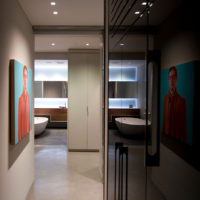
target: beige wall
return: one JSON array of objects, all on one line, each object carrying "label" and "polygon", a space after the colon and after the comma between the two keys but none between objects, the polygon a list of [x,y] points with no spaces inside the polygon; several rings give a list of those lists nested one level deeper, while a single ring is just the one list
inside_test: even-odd
[{"label": "beige wall", "polygon": [[27,194],[34,179],[34,147],[33,128],[29,135],[19,144],[14,146],[9,145],[9,135],[10,131],[9,122],[9,59],[15,59],[31,67],[33,66],[33,40],[32,29],[31,25],[24,14],[16,0],[1,0],[0,25],[0,112],[0,181],[0,200],[25,200]]},{"label": "beige wall", "polygon": [[[152,177],[153,181],[164,195],[167,200],[177,200],[175,199],[187,200],[189,199],[196,200],[200,199],[200,192],[199,188],[200,184],[200,173],[190,165],[177,155],[161,143],[160,154],[160,168],[154,167],[152,170]],[[195,27],[191,27],[190,20],[188,20],[189,24],[186,24],[185,18],[183,16],[184,11],[178,10],[161,26],[160,31],[156,40],[157,44],[156,45],[161,51],[161,63],[162,69],[172,66],[195,60],[200,60],[200,42],[198,34],[195,30]],[[190,16],[188,13],[188,17]]]},{"label": "beige wall", "polygon": [[59,53],[49,52],[36,52],[34,55],[34,59],[45,59],[43,60],[48,59],[46,60],[50,59],[49,60],[53,59],[64,60],[62,59],[67,60],[68,58],[68,53],[66,52],[67,53],[59,52],[61,53],[57,52]]}]

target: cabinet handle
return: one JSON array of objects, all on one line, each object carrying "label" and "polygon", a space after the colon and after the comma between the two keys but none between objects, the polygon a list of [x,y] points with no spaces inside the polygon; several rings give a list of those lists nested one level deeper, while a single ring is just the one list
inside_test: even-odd
[{"label": "cabinet handle", "polygon": [[87,105],[87,117],[89,114],[89,110]]},{"label": "cabinet handle", "polygon": [[[160,164],[160,124],[158,120],[159,118],[160,120],[160,114],[159,110],[160,106],[160,81],[160,53],[157,51],[147,51],[146,71],[146,114],[146,128],[145,133],[146,131],[145,151],[145,165],[148,166],[159,166]],[[150,128],[148,127],[149,111],[148,100],[149,90],[148,92],[149,84],[149,79],[148,81],[149,73],[149,64],[152,63],[153,77],[154,82],[152,83],[158,85],[158,89],[155,91],[156,95],[157,101],[156,105],[154,104],[156,103],[152,102],[152,105],[157,107],[158,112],[157,113],[157,122],[156,120],[157,126],[155,131],[154,129],[151,135],[150,134]],[[151,140],[152,140],[155,139],[156,139],[156,143],[155,141],[156,147],[156,151],[153,155],[149,153],[148,147]],[[157,136],[153,138],[153,133]],[[152,120],[152,115],[150,115],[150,116]],[[152,127],[152,122],[151,125]]]}]

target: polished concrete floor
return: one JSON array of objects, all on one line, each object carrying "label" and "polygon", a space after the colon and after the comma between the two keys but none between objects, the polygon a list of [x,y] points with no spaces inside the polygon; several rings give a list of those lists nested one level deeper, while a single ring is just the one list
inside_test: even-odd
[{"label": "polished concrete floor", "polygon": [[[35,181],[28,195],[27,200],[103,200],[103,187],[102,180],[100,176],[99,165],[99,161],[100,157],[99,153],[93,152],[68,152],[66,145],[56,145],[63,143],[58,140],[54,140],[60,133],[64,141],[66,134],[66,130],[58,131],[56,136],[56,130],[51,130],[38,139],[37,137],[37,145],[35,145]],[[128,148],[129,153],[128,172],[128,199],[145,200],[145,192],[147,195],[149,200],[163,200],[165,199],[156,187],[151,180],[151,171],[146,171],[144,164],[144,139],[140,138],[125,138],[116,130],[109,130],[109,159],[108,192],[108,199],[113,200],[114,194],[114,146],[115,142],[123,142]]]},{"label": "polished concrete floor", "polygon": [[27,197],[27,200],[103,200],[103,188],[102,179],[100,175],[99,166],[99,161],[100,155],[96,152],[68,152],[66,145],[35,145],[35,181]]},{"label": "polished concrete floor", "polygon": [[66,137],[67,129],[45,129],[45,131],[39,135],[35,137],[35,145],[66,145],[67,141],[67,135]]}]

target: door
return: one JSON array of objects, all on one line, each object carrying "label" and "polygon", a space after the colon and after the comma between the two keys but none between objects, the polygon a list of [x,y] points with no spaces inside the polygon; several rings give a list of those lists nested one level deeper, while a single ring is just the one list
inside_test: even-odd
[{"label": "door", "polygon": [[[195,114],[199,107],[195,102],[199,100],[199,95],[193,96],[195,89],[194,74],[198,74],[197,62],[191,62],[185,63],[188,57],[183,52],[188,49],[188,44],[190,41],[192,47],[196,42],[191,40],[190,34],[184,33],[179,29],[181,25],[194,35],[194,31],[189,24],[185,24],[184,17],[190,4],[183,2],[179,5],[174,2],[176,1],[168,2],[165,6],[164,1],[126,1],[108,0],[106,5],[105,32],[105,46],[108,45],[108,51],[105,51],[106,61],[106,91],[109,104],[106,108],[108,119],[106,122],[108,143],[107,150],[107,159],[108,163],[107,174],[107,194],[106,198],[110,200],[122,200],[126,199],[145,200],[158,200],[191,199],[196,200],[200,198],[199,186],[200,182],[199,166],[199,157],[196,152],[199,151],[199,136],[197,136],[196,131],[199,127],[194,119],[200,119]],[[162,16],[157,14],[166,11],[166,6],[172,6],[168,16],[161,22],[153,23]],[[130,72],[130,68],[136,67],[136,78],[134,78],[134,73]],[[177,100],[181,102],[181,106],[176,104]],[[190,77],[190,83],[188,86],[188,78]],[[130,82],[138,82],[134,85]],[[154,28],[151,26],[156,26],[156,32]]]},{"label": "door", "polygon": [[101,144],[101,123],[102,119],[101,118],[101,68],[102,70],[100,63],[100,53],[98,50],[96,53],[94,52],[89,55],[88,63],[87,68],[87,91],[88,113],[88,148],[91,149],[96,150],[94,149],[99,149]]},{"label": "door", "polygon": [[100,149],[101,141],[101,121],[102,123],[101,114],[101,70],[102,68],[100,64],[100,50],[74,50],[69,53],[69,97],[68,126],[68,144],[70,150],[94,150],[96,151]]},{"label": "door", "polygon": [[70,54],[69,59],[69,65],[68,72],[69,76],[68,89],[69,87],[68,94],[68,135],[67,133],[68,139],[68,147],[70,150],[75,149],[79,150],[82,149],[87,149],[87,94],[87,65],[86,61],[87,59],[85,54],[77,53],[72,53]]},{"label": "door", "polygon": [[152,114],[156,117],[157,100],[158,96],[156,95],[159,89],[156,88],[159,78],[155,79],[158,74],[158,70],[154,65],[150,65],[149,56],[149,47],[153,48],[153,38],[148,35],[145,30],[137,34],[130,29],[137,24],[139,17],[135,14],[136,10],[132,8],[136,5],[136,1],[109,1],[109,49],[108,53],[109,57],[108,73],[109,71],[108,82],[108,92],[109,96],[108,101],[109,102],[108,109],[108,166],[107,199],[112,200],[120,200],[129,199],[144,200],[148,199],[157,200],[165,200],[159,189],[152,181],[152,167],[159,164],[159,149],[158,145],[159,141],[157,129],[157,123],[154,122]]}]

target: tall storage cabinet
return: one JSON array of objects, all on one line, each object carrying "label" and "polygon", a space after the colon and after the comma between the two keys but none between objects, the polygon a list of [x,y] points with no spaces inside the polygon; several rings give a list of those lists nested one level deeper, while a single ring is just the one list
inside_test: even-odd
[{"label": "tall storage cabinet", "polygon": [[69,87],[68,96],[68,136],[67,141],[69,150],[80,150],[84,151],[93,150],[99,150],[101,143],[101,127],[102,123],[101,110],[101,72],[100,51],[96,50],[69,50],[68,76],[69,74],[68,83],[68,89]]}]

